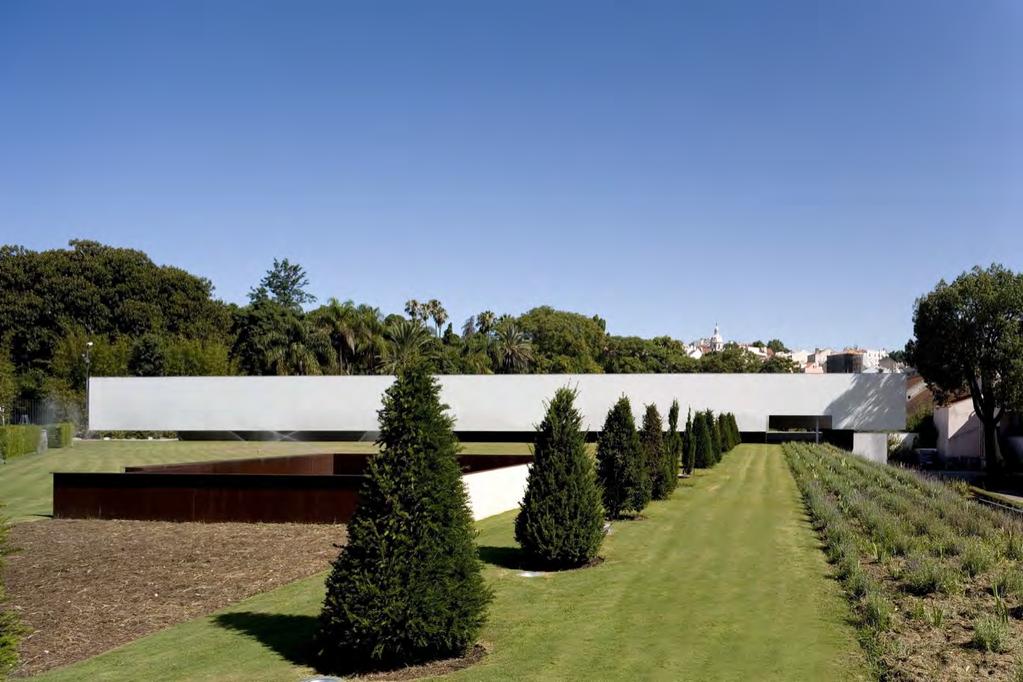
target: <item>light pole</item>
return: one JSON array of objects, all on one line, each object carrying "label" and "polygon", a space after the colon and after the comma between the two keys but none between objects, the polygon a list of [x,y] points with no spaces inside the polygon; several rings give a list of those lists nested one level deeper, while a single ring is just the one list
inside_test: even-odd
[{"label": "light pole", "polygon": [[83,355],[85,367],[85,397],[84,430],[84,436],[88,438],[89,430],[89,383],[91,372],[91,351],[94,345],[92,341],[87,341],[85,351]]}]

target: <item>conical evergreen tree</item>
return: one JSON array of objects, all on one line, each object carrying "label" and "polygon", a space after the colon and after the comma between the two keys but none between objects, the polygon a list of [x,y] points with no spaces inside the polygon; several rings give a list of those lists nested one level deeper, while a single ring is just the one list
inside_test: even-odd
[{"label": "conical evergreen tree", "polygon": [[670,473],[670,456],[667,450],[665,442],[662,418],[655,404],[646,406],[640,438],[643,448],[645,462],[651,483],[651,497],[655,500],[663,500],[670,496],[673,489]]},{"label": "conical evergreen tree", "polygon": [[694,430],[695,468],[711,468],[716,462],[714,455],[712,439],[710,430],[708,426],[708,418],[706,412],[698,412],[694,418],[693,429]]},{"label": "conical evergreen tree", "polygon": [[732,431],[734,444],[737,445],[742,443],[741,434],[738,427],[736,419],[734,413],[729,413],[729,417],[730,425]]},{"label": "conical evergreen tree", "polygon": [[439,384],[420,366],[403,371],[385,393],[380,418],[380,453],[371,458],[357,509],[348,526],[348,541],[341,551],[326,582],[326,595],[320,618],[316,644],[325,670],[333,672],[417,663],[432,659],[460,655],[474,642],[484,622],[491,593],[484,583],[474,541],[475,529],[456,457],[459,446],[452,430],[452,422],[439,398]]},{"label": "conical evergreen tree", "polygon": [[714,454],[714,463],[720,461],[722,453],[722,446],[721,435],[718,427],[718,423],[712,410],[707,410],[706,415],[707,422],[710,432],[712,447]]},{"label": "conical evergreen tree", "polygon": [[670,409],[668,418],[669,428],[666,440],[667,458],[666,471],[669,478],[669,494],[677,488],[678,478],[682,464],[683,439],[678,430],[678,425],[680,410],[678,401],[674,400]]},{"label": "conical evergreen tree", "polygon": [[691,407],[687,413],[687,420],[685,430],[683,448],[684,469],[687,474],[692,474],[695,467],[696,459],[696,442],[694,436],[694,421]]},{"label": "conical evergreen tree", "polygon": [[732,442],[732,434],[727,419],[727,415],[724,413],[720,413],[717,418],[717,425],[721,440],[722,453],[726,453],[730,451],[734,445]]},{"label": "conical evergreen tree", "polygon": [[574,406],[576,392],[568,388],[560,388],[547,407],[546,416],[537,429],[533,463],[530,469],[526,491],[515,526],[515,536],[524,551],[537,565],[553,568],[567,568],[581,566],[595,558],[604,536],[604,521],[600,490],[597,483],[593,459],[587,454],[581,416]]},{"label": "conical evergreen tree", "polygon": [[603,489],[604,508],[610,518],[620,518],[626,512],[639,513],[649,503],[651,491],[649,476],[643,461],[642,451],[629,400],[623,396],[609,411],[597,444],[598,479]]}]

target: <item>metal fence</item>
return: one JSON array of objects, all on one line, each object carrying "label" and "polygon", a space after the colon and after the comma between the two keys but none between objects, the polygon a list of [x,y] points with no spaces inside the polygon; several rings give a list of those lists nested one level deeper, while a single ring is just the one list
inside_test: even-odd
[{"label": "metal fence", "polygon": [[52,423],[56,420],[55,410],[51,401],[38,399],[17,401],[13,404],[10,410],[0,413],[0,421],[4,424],[31,424],[42,425]]}]

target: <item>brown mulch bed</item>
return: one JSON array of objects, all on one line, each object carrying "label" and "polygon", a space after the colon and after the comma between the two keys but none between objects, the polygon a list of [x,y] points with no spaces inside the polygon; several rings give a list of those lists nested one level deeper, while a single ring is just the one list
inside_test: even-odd
[{"label": "brown mulch bed", "polygon": [[79,520],[51,520],[15,525],[10,532],[10,545],[16,552],[6,558],[5,577],[10,607],[30,630],[20,645],[21,664],[14,674],[24,677],[89,657],[168,626],[209,613],[244,598],[327,569],[345,535],[343,526],[297,524],[191,523]]}]

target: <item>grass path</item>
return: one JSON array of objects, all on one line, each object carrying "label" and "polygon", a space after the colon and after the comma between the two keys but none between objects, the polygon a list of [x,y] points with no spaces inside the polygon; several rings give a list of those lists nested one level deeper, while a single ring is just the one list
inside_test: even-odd
[{"label": "grass path", "polygon": [[[512,534],[513,512],[480,522],[480,556],[488,563],[487,576],[497,595],[483,638],[493,646],[485,662],[450,676],[454,680],[533,680],[550,679],[831,680],[864,678],[866,672],[845,605],[803,516],[795,486],[777,446],[744,445],[714,470],[685,483],[669,501],[652,504],[644,521],[616,523],[602,551],[608,561],[595,568],[524,579],[513,566],[516,555]],[[297,680],[311,672],[303,663],[302,644],[313,630],[322,594],[322,575],[244,601],[215,616],[185,623],[77,665],[61,669],[39,680],[134,680],[159,672],[161,679]]]},{"label": "grass path", "polygon": [[[54,449],[40,455],[25,455],[0,466],[0,504],[4,505],[0,512],[13,523],[47,518],[52,512],[52,473],[56,471],[69,472],[121,472],[124,467],[156,464],[332,452],[374,452],[377,448],[373,442],[306,442],[202,441],[98,441],[76,441],[74,448]],[[517,443],[486,443],[482,444],[464,444],[466,451],[482,454],[497,453],[529,453],[528,446]]]}]

